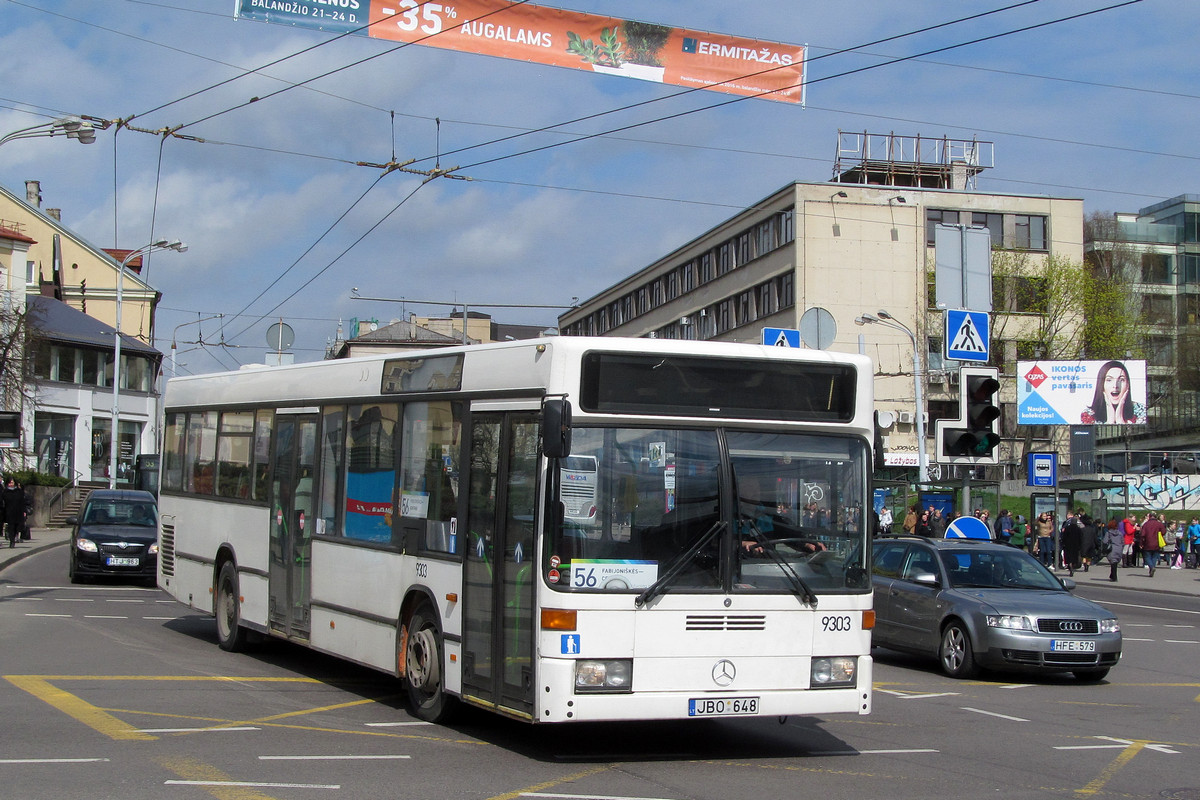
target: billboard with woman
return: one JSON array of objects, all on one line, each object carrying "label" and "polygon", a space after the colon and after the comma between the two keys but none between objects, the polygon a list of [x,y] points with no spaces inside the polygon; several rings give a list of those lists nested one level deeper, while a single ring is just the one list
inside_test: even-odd
[{"label": "billboard with woman", "polygon": [[1145,361],[1018,361],[1018,424],[1057,425],[1085,425],[1098,424],[1121,425],[1145,424],[1148,388]]}]

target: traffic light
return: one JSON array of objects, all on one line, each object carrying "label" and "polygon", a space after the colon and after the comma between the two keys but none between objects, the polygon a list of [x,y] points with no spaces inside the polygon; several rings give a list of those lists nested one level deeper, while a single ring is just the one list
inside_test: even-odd
[{"label": "traffic light", "polygon": [[1000,412],[997,395],[1000,388],[997,369],[965,367],[959,370],[960,398],[960,417],[955,420],[936,420],[936,434],[939,462],[962,464],[995,464],[999,462],[997,450],[1001,440],[999,429]]}]

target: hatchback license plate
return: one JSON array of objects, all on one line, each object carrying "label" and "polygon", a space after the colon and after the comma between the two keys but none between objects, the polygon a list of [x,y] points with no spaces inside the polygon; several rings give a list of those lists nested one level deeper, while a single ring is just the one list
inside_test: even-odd
[{"label": "hatchback license plate", "polygon": [[106,566],[139,566],[140,562],[140,559],[136,557],[108,557],[106,560]]},{"label": "hatchback license plate", "polygon": [[1095,652],[1097,644],[1093,641],[1079,640],[1051,640],[1051,650],[1057,652]]},{"label": "hatchback license plate", "polygon": [[751,715],[758,713],[759,703],[759,697],[726,697],[724,698],[694,698],[689,700],[688,714],[693,717],[708,716]]}]

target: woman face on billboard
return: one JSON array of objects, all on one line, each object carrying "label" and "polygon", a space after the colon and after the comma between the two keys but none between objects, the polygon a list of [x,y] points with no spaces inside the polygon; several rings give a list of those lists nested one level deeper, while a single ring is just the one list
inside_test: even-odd
[{"label": "woman face on billboard", "polygon": [[1123,402],[1129,391],[1129,376],[1124,366],[1119,364],[1109,364],[1103,374],[1101,382],[1103,396],[1110,407],[1117,407]]}]

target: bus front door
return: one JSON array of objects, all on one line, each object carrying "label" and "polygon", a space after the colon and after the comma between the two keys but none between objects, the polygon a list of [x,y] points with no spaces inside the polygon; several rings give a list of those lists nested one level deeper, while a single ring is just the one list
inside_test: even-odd
[{"label": "bus front door", "polygon": [[276,418],[276,436],[272,488],[272,512],[270,526],[269,593],[269,625],[272,630],[289,637],[307,639],[310,631],[310,562],[312,529],[315,523],[313,489],[316,443],[317,418],[315,414],[279,414]]},{"label": "bus front door", "polygon": [[538,422],[531,413],[473,413],[468,493],[468,534],[464,556],[463,694],[484,705],[528,717],[533,713],[534,595],[537,572],[535,561],[536,469],[538,458]]}]

